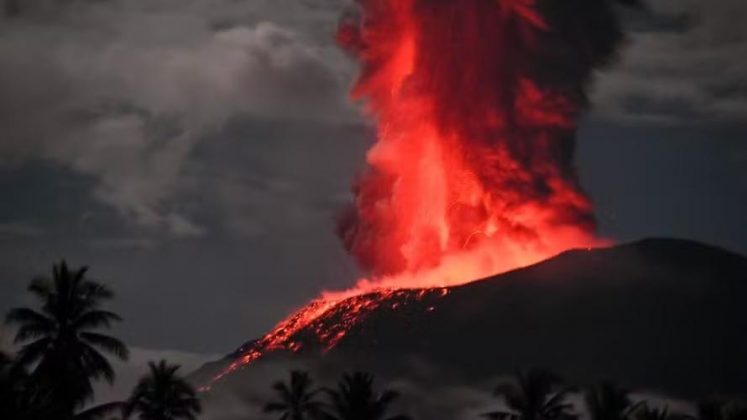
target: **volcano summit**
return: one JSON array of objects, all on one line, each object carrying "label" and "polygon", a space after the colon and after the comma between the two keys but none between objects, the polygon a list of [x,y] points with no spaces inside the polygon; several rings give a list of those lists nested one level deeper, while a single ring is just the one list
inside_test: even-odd
[{"label": "volcano summit", "polygon": [[[579,384],[610,378],[622,383],[686,395],[707,395],[718,392],[747,392],[747,314],[747,258],[695,242],[669,239],[651,239],[606,249],[569,251],[536,265],[461,286],[444,289],[411,290],[352,297],[326,310],[315,322],[285,338],[296,345],[269,351],[257,362],[302,359],[312,364],[339,364],[364,368],[390,376],[406,375],[415,359],[474,382],[518,369],[548,365]],[[256,350],[266,351],[261,340],[248,343],[225,359],[205,367],[195,374],[195,380],[206,380]],[[360,307],[359,319],[329,348],[329,337],[319,332],[334,331],[345,321],[350,306]],[[251,367],[233,372],[214,385],[216,390],[241,384],[255,370]]]},{"label": "volcano summit", "polygon": [[[697,384],[686,385],[693,372],[705,389],[732,390],[747,379],[744,367],[731,362],[744,348],[744,339],[736,335],[746,317],[737,300],[744,297],[744,259],[706,246],[671,240],[653,240],[616,248],[593,250],[610,243],[597,235],[592,202],[580,186],[574,163],[577,122],[588,105],[587,94],[596,70],[612,62],[624,38],[616,8],[633,0],[357,0],[357,7],[341,21],[337,41],[359,61],[361,71],[352,92],[376,126],[376,141],[367,154],[367,166],[354,186],[354,201],[339,219],[338,235],[369,278],[344,292],[326,293],[287,318],[261,338],[242,347],[212,379],[215,384],[255,361],[285,354],[337,354],[378,363],[386,359],[390,369],[411,353],[442,364],[453,364],[465,375],[502,372],[516,366],[547,365],[561,369],[583,381],[598,373],[640,385],[695,392]],[[516,271],[561,253],[559,257]]]}]

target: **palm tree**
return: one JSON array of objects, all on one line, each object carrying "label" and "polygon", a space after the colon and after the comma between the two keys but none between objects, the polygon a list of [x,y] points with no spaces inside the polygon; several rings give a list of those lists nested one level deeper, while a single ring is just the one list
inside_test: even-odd
[{"label": "palm tree", "polygon": [[[38,407],[33,399],[36,392],[35,384],[31,381],[27,372],[12,359],[0,351],[0,419],[7,420],[48,420],[48,414],[43,407]],[[116,411],[121,411],[121,403],[115,402],[88,407],[72,416],[70,420],[99,420]]]},{"label": "palm tree", "polygon": [[604,383],[587,389],[584,395],[585,401],[589,414],[591,420],[625,420],[629,419],[630,413],[634,411],[638,405],[631,402],[628,389],[621,388],[609,383]]},{"label": "palm tree", "polygon": [[387,412],[390,406],[399,396],[397,392],[389,390],[376,394],[373,389],[373,376],[367,373],[357,372],[351,374],[344,374],[338,385],[336,390],[326,390],[330,398],[332,412],[328,417],[333,420],[409,420],[409,417],[403,415],[387,416]]},{"label": "palm tree", "polygon": [[537,369],[517,374],[514,381],[499,384],[494,391],[495,395],[504,399],[508,410],[485,413],[483,417],[502,420],[537,420],[568,419],[576,417],[569,413],[572,406],[564,401],[573,388],[567,388],[556,390],[561,383],[560,378],[549,372]]},{"label": "palm tree", "polygon": [[52,279],[41,277],[32,281],[27,289],[39,300],[40,306],[38,310],[30,308],[17,308],[9,311],[5,323],[16,324],[18,328],[15,338],[15,343],[23,343],[16,362],[23,367],[34,367],[29,376],[34,390],[31,396],[35,407],[45,407],[47,417],[59,419],[71,418],[76,408],[80,407],[93,396],[92,380],[105,379],[112,384],[115,374],[103,352],[123,360],[128,357],[127,347],[115,338],[95,331],[102,328],[109,328],[113,322],[121,321],[120,317],[112,312],[101,309],[103,303],[113,298],[112,290],[86,278],[87,268],[70,269],[64,261],[53,267]]},{"label": "palm tree", "polygon": [[299,420],[318,419],[324,417],[324,404],[316,399],[319,390],[313,388],[313,381],[307,372],[295,370],[290,373],[290,380],[289,384],[279,381],[273,384],[272,388],[277,394],[278,400],[269,403],[263,408],[265,413],[280,413],[280,420]]},{"label": "palm tree", "polygon": [[126,419],[137,412],[139,420],[172,420],[181,419],[194,420],[201,411],[201,405],[194,389],[188,382],[177,374],[180,365],[169,365],[164,359],[157,363],[149,362],[149,373],[140,379],[125,405],[124,413]]}]

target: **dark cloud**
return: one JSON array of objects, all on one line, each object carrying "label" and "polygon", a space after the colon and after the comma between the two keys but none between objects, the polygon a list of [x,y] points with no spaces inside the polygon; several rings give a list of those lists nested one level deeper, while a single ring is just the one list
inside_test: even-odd
[{"label": "dark cloud", "polygon": [[[344,63],[329,46],[320,45],[305,27],[289,27],[267,20],[268,3],[252,2],[243,6],[220,0],[185,3],[166,1],[114,1],[103,4],[76,5],[72,10],[58,10],[53,16],[40,12],[47,9],[34,2],[19,18],[6,21],[0,37],[0,127],[5,136],[0,144],[0,160],[38,158],[52,161],[95,179],[93,195],[139,225],[165,229],[178,237],[200,236],[205,230],[173,207],[173,201],[185,192],[184,170],[196,145],[210,140],[228,119],[239,117],[312,121],[345,121],[353,114],[344,104],[344,84],[340,76]],[[298,14],[298,6],[289,8],[288,15]]]},{"label": "dark cloud", "polygon": [[706,2],[694,0],[648,0],[646,8],[629,16],[629,44],[619,64],[599,78],[594,99],[601,113],[616,120],[634,123],[648,122],[670,124],[687,124],[717,121],[738,121],[747,116],[747,92],[745,88],[747,69],[747,32],[740,18],[747,13],[747,3],[739,0],[722,0]]}]

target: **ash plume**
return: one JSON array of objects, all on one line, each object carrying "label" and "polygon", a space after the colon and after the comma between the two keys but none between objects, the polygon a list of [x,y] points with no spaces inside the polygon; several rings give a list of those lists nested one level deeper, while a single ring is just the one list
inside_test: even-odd
[{"label": "ash plume", "polygon": [[534,263],[571,248],[592,247],[605,243],[594,235],[595,225],[591,202],[581,189],[573,164],[576,121],[586,105],[586,94],[594,69],[611,61],[623,37],[610,2],[595,1],[471,0],[358,0],[359,12],[341,23],[337,39],[361,61],[361,72],[352,96],[365,101],[368,112],[377,124],[377,140],[366,156],[369,167],[355,187],[355,203],[340,220],[339,231],[347,249],[374,275],[346,291],[326,292],[279,323],[274,329],[248,347],[213,379],[213,383],[275,351],[298,353],[310,348],[332,350],[365,320],[382,308],[396,309],[405,302],[432,302],[432,308],[450,293],[450,287]]},{"label": "ash plume", "polygon": [[352,96],[365,103],[367,114],[378,123],[378,140],[368,153],[368,168],[354,187],[355,203],[341,216],[338,232],[347,250],[375,277],[417,273],[451,266],[470,267],[457,273],[448,268],[438,275],[450,285],[535,262],[568,248],[598,245],[592,203],[580,186],[574,165],[576,122],[587,105],[587,94],[595,70],[611,62],[624,37],[615,9],[618,3],[633,5],[635,1],[569,0],[359,0],[357,13],[345,17],[340,26],[338,41],[360,60],[361,72]]}]

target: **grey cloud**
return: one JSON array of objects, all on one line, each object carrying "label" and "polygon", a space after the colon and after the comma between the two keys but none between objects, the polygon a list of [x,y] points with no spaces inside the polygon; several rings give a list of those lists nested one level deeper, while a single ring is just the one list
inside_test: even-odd
[{"label": "grey cloud", "polygon": [[268,121],[245,121],[231,124],[220,137],[200,148],[199,163],[189,167],[187,173],[189,180],[201,201],[211,203],[201,220],[214,221],[217,226],[209,226],[210,231],[220,230],[232,237],[237,237],[316,238],[334,231],[334,221],[342,205],[341,198],[349,199],[350,181],[364,160],[366,128],[359,125],[344,125],[327,123]]},{"label": "grey cloud", "polygon": [[599,78],[594,100],[602,114],[625,121],[644,121],[672,124],[703,121],[738,121],[747,115],[747,30],[740,20],[747,12],[747,3],[739,0],[719,0],[708,2],[689,0],[650,0],[646,10],[632,17],[630,41],[620,63]]},{"label": "grey cloud", "polygon": [[43,230],[35,225],[23,222],[15,222],[11,223],[0,223],[0,236],[7,236],[34,237],[39,236],[43,234]]},{"label": "grey cloud", "polygon": [[[345,104],[343,76],[346,64],[325,39],[323,44],[317,41],[310,28],[296,25],[292,17],[300,14],[299,6],[289,7],[282,24],[267,21],[270,8],[268,2],[231,2],[223,0],[176,2],[170,0],[146,1],[114,1],[76,5],[53,14],[39,12],[44,7],[31,7],[20,19],[3,22],[4,28],[0,33],[0,129],[6,134],[0,143],[0,161],[39,158],[54,161],[95,179],[93,195],[139,225],[168,231],[178,237],[200,236],[205,230],[173,204],[189,191],[184,172],[197,146],[218,134],[227,120],[248,117],[271,120],[324,121],[329,122],[351,120],[353,113]],[[334,21],[334,16],[322,9],[320,20]]]},{"label": "grey cloud", "polygon": [[146,250],[150,250],[156,247],[157,243],[153,239],[145,237],[119,237],[115,238],[100,238],[92,241],[92,246],[107,249],[125,249]]}]

